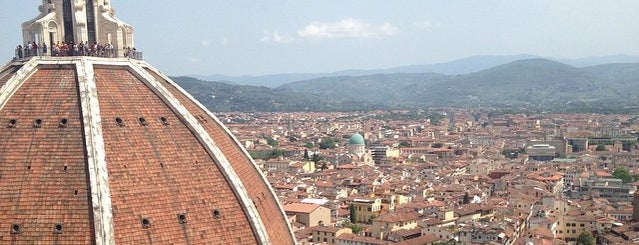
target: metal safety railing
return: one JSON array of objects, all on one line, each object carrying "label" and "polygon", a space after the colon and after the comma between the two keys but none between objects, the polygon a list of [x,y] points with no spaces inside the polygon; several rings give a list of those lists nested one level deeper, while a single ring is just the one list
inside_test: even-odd
[{"label": "metal safety railing", "polygon": [[135,49],[111,49],[107,48],[99,49],[89,49],[85,48],[79,49],[67,49],[55,47],[53,49],[43,48],[34,49],[24,48],[17,48],[15,51],[14,60],[19,60],[28,59],[32,57],[62,57],[85,56],[89,57],[112,58],[127,58],[139,60],[143,60],[143,53],[138,51]]}]

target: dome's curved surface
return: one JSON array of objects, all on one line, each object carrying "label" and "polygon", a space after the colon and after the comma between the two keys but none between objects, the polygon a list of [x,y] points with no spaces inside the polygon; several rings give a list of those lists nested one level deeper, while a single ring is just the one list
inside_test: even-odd
[{"label": "dome's curved surface", "polygon": [[365,141],[364,137],[360,134],[359,133],[355,133],[354,136],[353,134],[349,140],[349,145],[365,145]]},{"label": "dome's curved surface", "polygon": [[246,151],[217,118],[167,77],[145,62],[136,60],[81,57],[37,57],[29,60],[13,62],[0,70],[0,205],[0,243],[25,244],[295,244],[294,237],[285,215],[272,189]]}]

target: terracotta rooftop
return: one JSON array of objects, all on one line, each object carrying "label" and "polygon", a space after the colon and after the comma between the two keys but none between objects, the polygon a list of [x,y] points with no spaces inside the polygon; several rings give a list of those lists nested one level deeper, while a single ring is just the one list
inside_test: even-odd
[{"label": "terracotta rooftop", "polygon": [[411,221],[417,221],[419,218],[419,213],[413,211],[411,212],[396,212],[384,214],[374,219],[374,221],[383,222],[393,223]]},{"label": "terracotta rooftop", "polygon": [[392,244],[392,242],[385,241],[369,237],[365,237],[359,236],[352,234],[343,234],[336,238],[345,241],[359,242],[360,243],[371,245],[385,245]]},{"label": "terracotta rooftop", "polygon": [[436,235],[432,234],[428,234],[430,235],[423,236],[413,239],[406,240],[395,244],[396,245],[427,245],[432,244],[441,240],[442,239],[437,238]]},{"label": "terracotta rooftop", "polygon": [[322,206],[317,204],[297,203],[294,203],[290,204],[284,205],[284,208],[285,212],[300,213],[305,213],[309,214],[313,212],[320,207]]}]

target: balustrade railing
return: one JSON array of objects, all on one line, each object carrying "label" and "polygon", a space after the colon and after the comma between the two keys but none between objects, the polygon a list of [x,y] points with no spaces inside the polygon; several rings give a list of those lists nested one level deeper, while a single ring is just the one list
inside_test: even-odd
[{"label": "balustrade railing", "polygon": [[93,50],[87,49],[71,50],[67,50],[56,48],[52,49],[40,49],[36,50],[30,49],[16,49],[15,52],[14,60],[21,60],[28,59],[32,57],[62,57],[85,56],[91,57],[110,58],[127,58],[139,60],[143,60],[143,53],[138,51],[134,49],[99,49]]}]

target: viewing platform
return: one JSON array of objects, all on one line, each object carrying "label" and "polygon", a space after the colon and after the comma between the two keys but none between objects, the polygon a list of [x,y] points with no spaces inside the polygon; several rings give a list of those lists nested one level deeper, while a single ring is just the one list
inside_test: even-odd
[{"label": "viewing platform", "polygon": [[134,49],[111,49],[109,50],[104,50],[96,52],[81,51],[77,51],[61,53],[48,53],[37,52],[39,53],[24,52],[20,53],[16,51],[12,60],[15,61],[27,61],[34,57],[43,58],[54,58],[77,57],[83,57],[106,58],[112,59],[116,58],[120,58],[140,60],[144,60],[143,53],[138,51]]}]

